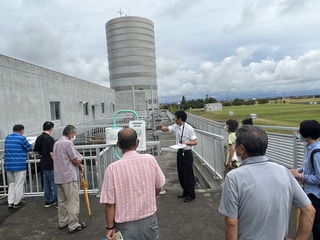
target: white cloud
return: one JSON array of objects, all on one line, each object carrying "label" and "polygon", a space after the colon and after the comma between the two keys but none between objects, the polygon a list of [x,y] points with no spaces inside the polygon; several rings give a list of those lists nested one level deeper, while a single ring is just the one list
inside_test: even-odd
[{"label": "white cloud", "polygon": [[316,0],[305,1],[295,0],[241,0],[233,2],[212,0],[173,0],[163,1],[137,0],[133,1],[119,0],[115,2],[62,0],[43,1],[33,0],[19,0],[15,1],[4,0],[0,2],[0,53],[58,71],[105,86],[109,86],[107,54],[105,34],[105,22],[119,16],[120,7],[124,15],[147,17],[154,22],[156,46],[158,83],[160,100],[179,101],[183,95],[188,99],[209,96],[220,98],[234,98],[240,96],[248,96],[254,93],[261,96],[273,96],[274,91],[292,93],[296,92],[305,93],[319,91],[320,49],[318,25],[320,18],[320,2]]},{"label": "white cloud", "polygon": [[[268,59],[258,62],[254,62],[244,65],[243,62],[251,58],[252,52],[244,48],[239,48],[236,54],[226,58],[219,62],[205,62],[199,65],[198,71],[177,72],[169,77],[163,79],[163,83],[170,85],[173,89],[165,94],[165,98],[175,96],[177,100],[184,96],[188,99],[195,98],[199,96],[203,98],[207,94],[210,96],[218,96],[222,97],[227,96],[235,98],[242,95],[241,93],[246,93],[255,92],[272,96],[274,91],[283,92],[293,92],[299,90],[311,90],[314,88],[319,89],[317,85],[320,81],[318,74],[320,70],[320,48],[307,52],[297,59],[293,59],[288,56],[278,61],[272,59]],[[165,89],[163,86],[160,91]]]}]

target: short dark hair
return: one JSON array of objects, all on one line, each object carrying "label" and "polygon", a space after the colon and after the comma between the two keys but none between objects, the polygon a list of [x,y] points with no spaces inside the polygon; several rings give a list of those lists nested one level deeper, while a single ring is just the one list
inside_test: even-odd
[{"label": "short dark hair", "polygon": [[251,118],[246,118],[248,119],[243,119],[242,122],[243,125],[247,125],[245,124],[249,125],[253,125],[253,119]]},{"label": "short dark hair", "polygon": [[50,129],[54,128],[54,123],[49,121],[46,121],[43,125],[43,131],[52,130]]},{"label": "short dark hair", "polygon": [[178,111],[174,113],[176,114],[175,115],[177,119],[181,119],[184,123],[187,119],[187,114],[183,111]]},{"label": "short dark hair", "polygon": [[234,119],[230,119],[226,121],[226,125],[228,125],[228,132],[236,132],[238,128],[238,121]]},{"label": "short dark hair", "polygon": [[68,125],[64,128],[63,133],[63,135],[66,136],[71,133],[74,132],[75,132],[76,128],[72,125]]},{"label": "short dark hair", "polygon": [[305,120],[301,122],[300,125],[299,131],[301,135],[303,138],[307,138],[309,137],[315,140],[317,140],[320,136],[320,125],[318,121],[316,120]]},{"label": "short dark hair", "polygon": [[137,142],[137,134],[135,130],[131,128],[127,128],[120,130],[118,133],[118,143],[119,145],[122,150],[126,150],[131,149],[136,146]]},{"label": "short dark hair", "polygon": [[25,129],[23,125],[21,124],[17,124],[13,126],[13,132],[19,132]]},{"label": "short dark hair", "polygon": [[237,130],[236,135],[236,147],[238,147],[242,144],[245,148],[249,157],[265,155],[268,144],[268,137],[266,132],[260,128],[252,125],[245,125],[243,126]]}]

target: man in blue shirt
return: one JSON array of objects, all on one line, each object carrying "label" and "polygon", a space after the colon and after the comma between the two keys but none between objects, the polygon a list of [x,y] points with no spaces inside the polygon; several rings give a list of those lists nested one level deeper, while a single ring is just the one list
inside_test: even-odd
[{"label": "man in blue shirt", "polygon": [[13,133],[8,135],[5,139],[4,152],[4,168],[7,175],[8,182],[9,186],[8,193],[8,204],[9,208],[18,208],[22,206],[25,202],[23,199],[23,188],[25,183],[26,177],[26,170],[27,166],[26,162],[27,158],[27,152],[31,150],[31,145],[23,135],[24,133],[24,125],[18,124],[13,127]]},{"label": "man in blue shirt", "polygon": [[320,136],[320,125],[318,121],[314,120],[303,120],[300,124],[299,132],[297,137],[307,143],[306,148],[306,152],[304,158],[304,163],[302,168],[294,169],[290,169],[294,177],[302,181],[304,188],[305,193],[307,194],[313,205],[316,210],[316,215],[315,217],[312,232],[313,230],[313,239],[320,239],[320,152],[315,153],[313,157],[313,161],[311,161],[311,153],[316,149],[320,149],[320,142],[317,140]]}]

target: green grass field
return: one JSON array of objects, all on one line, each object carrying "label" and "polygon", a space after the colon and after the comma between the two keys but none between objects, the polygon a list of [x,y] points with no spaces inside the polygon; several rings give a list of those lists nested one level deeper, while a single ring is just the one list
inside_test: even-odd
[{"label": "green grass field", "polygon": [[[299,127],[300,122],[307,119],[314,119],[320,121],[320,104],[301,104],[304,103],[315,102],[320,101],[320,99],[299,99],[297,100],[286,100],[285,104],[277,102],[279,103],[275,104],[274,102],[270,102],[270,104],[262,105],[236,106],[223,107],[223,111],[212,111],[204,112],[200,109],[192,109],[190,113],[209,119],[219,122],[224,122],[230,118],[238,120],[239,124],[244,119],[250,117],[250,114],[257,114],[257,118],[253,120],[255,125],[283,126],[288,127]],[[233,116],[229,116],[229,111],[233,111]]]}]

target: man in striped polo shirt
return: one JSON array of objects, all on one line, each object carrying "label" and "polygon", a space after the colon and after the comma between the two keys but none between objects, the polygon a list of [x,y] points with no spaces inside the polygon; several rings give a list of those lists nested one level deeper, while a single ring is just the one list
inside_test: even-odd
[{"label": "man in striped polo shirt", "polygon": [[22,206],[25,202],[23,198],[24,190],[24,186],[26,179],[26,174],[27,162],[26,164],[27,156],[27,152],[31,150],[31,145],[23,135],[24,133],[24,125],[18,124],[13,126],[13,133],[8,135],[5,139],[4,152],[4,168],[7,173],[7,177],[9,186],[8,193],[8,204],[9,208],[18,208]]},{"label": "man in striped polo shirt", "polygon": [[118,132],[118,146],[122,151],[123,155],[121,159],[109,165],[104,174],[104,180],[102,188],[100,202],[105,204],[105,214],[107,226],[106,239],[113,239],[116,231],[120,231],[124,239],[139,240],[155,240],[159,239],[158,228],[156,213],[157,208],[156,203],[156,197],[165,183],[165,177],[156,160],[151,154],[140,154],[135,151],[139,143],[136,131],[130,128],[125,128]]}]

